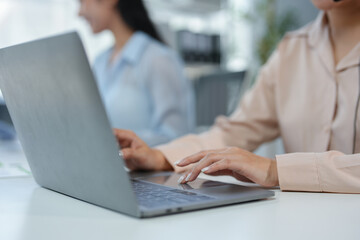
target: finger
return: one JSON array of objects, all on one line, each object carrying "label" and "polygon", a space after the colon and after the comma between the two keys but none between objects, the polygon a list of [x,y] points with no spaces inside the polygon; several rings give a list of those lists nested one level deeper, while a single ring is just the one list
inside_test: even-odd
[{"label": "finger", "polygon": [[129,160],[123,159],[125,160],[125,164],[127,168],[131,171],[137,170],[137,167],[134,163],[132,159],[127,159]]},{"label": "finger", "polygon": [[222,170],[218,171],[209,173],[203,173],[210,176],[229,176],[233,177],[239,181],[245,182],[248,183],[254,183],[253,181],[246,177],[242,175],[235,173],[231,170]]},{"label": "finger", "polygon": [[180,166],[178,167],[183,167],[196,162],[202,159],[209,151],[201,151],[201,152],[191,155],[175,163],[175,165]]},{"label": "finger", "polygon": [[216,162],[221,160],[224,159],[224,154],[222,153],[210,153],[197,164],[195,165],[190,173],[185,180],[187,182],[191,182],[195,180],[198,177],[202,170],[203,169],[211,165]]},{"label": "finger", "polygon": [[123,148],[130,147],[133,142],[137,139],[137,137],[135,133],[129,130],[114,129],[114,134],[121,148]]},{"label": "finger", "polygon": [[131,140],[135,138],[136,136],[137,135],[133,132],[129,130],[118,129],[114,129],[113,132],[115,136],[116,136],[118,140]]},{"label": "finger", "polygon": [[126,148],[121,150],[123,157],[125,160],[138,159],[138,157],[139,157],[137,153],[139,151],[134,150],[130,148]]},{"label": "finger", "polygon": [[236,173],[234,177],[237,179],[237,180],[248,183],[254,183],[254,181],[242,175],[237,174]]},{"label": "finger", "polygon": [[197,162],[204,158],[205,156],[211,153],[222,152],[226,149],[219,149],[217,150],[212,150],[202,151],[185,158],[175,163],[175,165],[179,166],[180,167],[184,167],[186,166]]},{"label": "finger", "polygon": [[132,147],[131,146],[132,141],[126,140],[118,140],[119,147],[120,149]]},{"label": "finger", "polygon": [[233,163],[229,158],[223,158],[222,160],[215,162],[207,167],[202,169],[202,172],[206,174],[210,174],[216,172],[227,170],[234,171],[238,170],[234,168]]},{"label": "finger", "polygon": [[114,135],[119,135],[124,134],[135,135],[135,133],[133,131],[124,129],[120,129],[114,128],[113,131]]},{"label": "finger", "polygon": [[[206,175],[215,176],[233,176],[233,171],[229,170],[222,170],[220,171],[219,171],[211,173],[205,173]],[[186,179],[190,174],[193,171],[191,170],[188,171],[181,176],[178,181],[179,184],[183,184],[187,183],[186,180]]]},{"label": "finger", "polygon": [[189,178],[192,174],[192,170],[193,169],[189,170],[186,172],[179,178],[178,183],[182,184],[186,184],[187,183]]},{"label": "finger", "polygon": [[204,173],[204,174],[212,176],[233,176],[233,172],[230,170],[223,170],[219,171],[210,173]]},{"label": "finger", "polygon": [[142,166],[141,165],[141,157],[142,159],[141,151],[138,151],[130,148],[129,148],[122,149],[122,155],[125,162],[127,166],[130,170],[140,170]]},{"label": "finger", "polygon": [[184,184],[187,182],[185,180],[190,173],[192,171],[189,171],[185,173],[178,179],[178,183],[180,184]]}]

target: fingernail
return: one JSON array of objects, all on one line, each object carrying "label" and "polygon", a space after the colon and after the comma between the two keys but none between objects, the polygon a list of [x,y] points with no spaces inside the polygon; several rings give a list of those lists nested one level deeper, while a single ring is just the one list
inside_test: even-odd
[{"label": "fingernail", "polygon": [[182,184],[183,179],[184,181],[185,176],[181,176],[178,180],[179,185],[181,182]]},{"label": "fingernail", "polygon": [[206,167],[202,169],[201,172],[205,172],[209,170],[210,168],[211,167]]},{"label": "fingernail", "polygon": [[185,180],[188,181],[189,181],[190,178],[192,174],[191,172],[190,175],[189,173]]},{"label": "fingernail", "polygon": [[183,160],[179,160],[175,162],[175,165],[177,165]]},{"label": "fingernail", "polygon": [[119,156],[122,158],[124,156],[122,151],[119,151]]}]

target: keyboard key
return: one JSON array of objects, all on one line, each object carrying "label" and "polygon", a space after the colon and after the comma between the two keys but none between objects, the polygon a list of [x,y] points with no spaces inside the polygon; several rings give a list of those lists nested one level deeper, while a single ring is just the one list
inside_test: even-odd
[{"label": "keyboard key", "polygon": [[162,207],[163,206],[169,207],[178,205],[182,205],[193,204],[197,202],[201,202],[208,201],[214,199],[214,198],[205,195],[183,190],[174,189],[163,186],[158,185],[137,180],[132,180],[132,185],[140,205],[150,208]]}]

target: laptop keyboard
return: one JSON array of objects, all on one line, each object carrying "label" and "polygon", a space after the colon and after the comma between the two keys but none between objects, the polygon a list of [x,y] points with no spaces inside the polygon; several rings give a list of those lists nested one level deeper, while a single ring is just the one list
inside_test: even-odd
[{"label": "laptop keyboard", "polygon": [[136,180],[132,180],[132,185],[140,205],[149,208],[154,208],[158,207],[167,206],[171,207],[172,206],[192,204],[199,202],[202,202],[214,199],[216,198],[210,197],[205,195],[192,192],[175,189],[170,188],[154,184]]}]

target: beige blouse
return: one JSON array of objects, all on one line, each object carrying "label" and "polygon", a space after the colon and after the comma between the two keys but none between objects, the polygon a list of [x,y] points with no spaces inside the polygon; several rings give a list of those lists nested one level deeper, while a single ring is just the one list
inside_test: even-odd
[{"label": "beige blouse", "polygon": [[[359,89],[360,40],[354,49],[335,66],[329,34],[326,14],[320,13],[315,21],[299,30],[287,34],[282,41],[268,62],[262,69],[255,87],[245,95],[234,114],[228,118],[221,116],[216,119],[216,123],[209,131],[199,135],[188,135],[165,145],[159,147],[175,170],[179,172],[185,169],[174,166],[174,162],[202,150],[217,149],[229,146],[234,146],[253,151],[263,143],[270,141],[280,136],[283,140],[286,154],[276,156],[277,162],[280,186],[281,190],[327,192],[360,193],[360,154],[352,154],[354,129],[353,125],[356,105]],[[360,115],[357,122],[356,153],[360,153]]]}]

